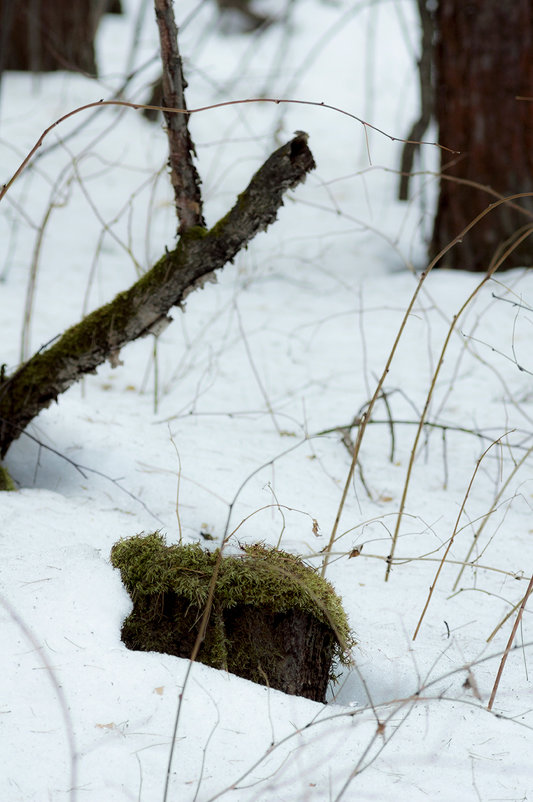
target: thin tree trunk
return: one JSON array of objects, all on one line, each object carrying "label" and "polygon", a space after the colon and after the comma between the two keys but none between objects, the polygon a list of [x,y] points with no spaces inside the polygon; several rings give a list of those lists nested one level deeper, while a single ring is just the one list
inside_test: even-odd
[{"label": "thin tree trunk", "polygon": [[[497,0],[439,0],[436,16],[437,38],[435,61],[437,79],[436,90],[436,111],[440,143],[462,152],[449,163],[449,156],[443,152],[442,172],[449,178],[442,179],[431,247],[432,256],[445,246],[481,211],[495,198],[487,192],[460,182],[476,182],[502,195],[533,191],[533,104],[515,100],[518,95],[530,95],[533,84],[533,5],[530,0],[514,0],[510,4]],[[468,233],[463,242],[450,249],[440,264],[445,267],[485,271],[497,251],[514,238],[525,223],[530,222],[533,211],[533,197],[519,201],[524,211],[504,205],[488,215]],[[533,264],[533,241],[529,236],[504,264],[505,268]]]},{"label": "thin tree trunk", "polygon": [[[171,180],[174,191],[176,209],[179,221],[178,234],[182,234],[195,225],[206,226],[202,213],[202,201],[200,189],[200,179],[193,162],[195,151],[188,129],[188,115],[164,112],[169,144],[169,162],[171,170]],[[168,108],[186,109],[185,90],[186,86],[178,44],[177,31],[173,10],[172,0],[154,0],[156,19],[159,31],[161,55],[163,64],[162,83],[162,105]]]}]

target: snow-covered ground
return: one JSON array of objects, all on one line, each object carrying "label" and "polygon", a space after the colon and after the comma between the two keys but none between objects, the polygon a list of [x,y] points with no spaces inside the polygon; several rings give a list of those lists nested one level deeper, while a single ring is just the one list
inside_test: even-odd
[{"label": "snow-covered ground", "polygon": [[[129,652],[120,641],[120,627],[132,604],[108,558],[117,539],[161,528],[170,543],[178,540],[178,513],[185,540],[199,542],[206,531],[220,543],[231,506],[230,532],[246,519],[231,542],[278,542],[320,566],[351,461],[339,430],[363,412],[376,387],[424,262],[424,238],[429,235],[436,194],[437,148],[424,146],[408,204],[395,201],[401,145],[337,112],[315,106],[257,103],[195,113],[191,118],[209,225],[225,212],[267,155],[296,130],[307,130],[318,169],[287,199],[276,223],[219,275],[219,282],[193,294],[157,343],[146,338],[123,349],[123,367],[104,366],[40,416],[9,450],[6,464],[21,490],[0,497],[0,736],[0,797],[7,802],[162,800],[178,700],[189,663],[163,654]],[[483,276],[436,270],[430,274],[408,321],[364,441],[326,575],[341,595],[357,640],[353,669],[344,673],[325,706],[282,694],[195,663],[186,684],[171,768],[168,801],[291,802],[334,800],[525,800],[533,797],[531,657],[531,620],[526,610],[491,713],[486,707],[515,615],[486,640],[524,595],[531,570],[533,409],[531,343],[533,274],[524,270],[499,274],[476,294],[457,324],[436,383],[411,478],[390,581],[384,575],[418,421],[453,317]],[[137,111],[111,108],[75,115],[50,133],[33,162],[0,204],[2,361],[11,367],[137,278],[173,243],[176,224],[166,169],[167,143],[161,125],[149,125]],[[418,39],[415,2],[263,2],[289,18],[256,35],[221,34],[214,6],[185,0],[178,5],[182,50],[189,80],[188,107],[259,96],[323,102],[350,112],[396,137],[405,136],[417,112],[415,59]],[[128,69],[139,0],[127,1],[128,17],[106,17],[97,40],[101,73],[98,83],[76,75],[3,76],[0,113],[1,181],[6,181],[48,124],[77,106],[111,96]],[[132,59],[140,67],[156,53],[157,33],[149,3]],[[142,102],[158,69],[155,59],[128,84],[124,97]],[[412,636],[445,549],[457,531],[416,641]],[[456,579],[475,537],[475,547],[455,589]]]}]

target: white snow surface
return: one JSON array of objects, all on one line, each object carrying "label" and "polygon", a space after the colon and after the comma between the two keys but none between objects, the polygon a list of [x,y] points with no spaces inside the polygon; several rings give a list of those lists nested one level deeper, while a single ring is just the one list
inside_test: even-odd
[{"label": "white snow surface", "polygon": [[[527,607],[490,713],[486,704],[532,568],[533,414],[531,343],[533,273],[519,270],[498,273],[461,309],[484,276],[460,271],[432,271],[418,295],[368,427],[326,574],[342,598],[357,640],[353,668],[344,671],[323,705],[262,687],[195,663],[184,687],[188,661],[160,654],[127,651],[119,637],[132,603],[109,559],[112,543],[140,532],[162,531],[170,544],[179,538],[177,507],[184,542],[201,542],[205,531],[221,543],[231,506],[229,550],[255,541],[278,544],[320,567],[351,462],[340,431],[365,409],[384,367],[425,262],[437,190],[438,149],[422,147],[409,203],[396,201],[400,144],[338,112],[317,106],[257,102],[195,113],[190,118],[209,226],[225,213],[269,153],[299,130],[306,130],[318,167],[286,200],[276,222],[218,275],[218,282],[190,295],[160,339],[146,338],[126,347],[115,370],[107,364],[57,399],[12,446],[4,461],[20,490],[0,497],[0,737],[0,798],[9,802],[151,802],[162,800],[178,701],[183,696],[166,798],[183,802],[308,802],[332,800],[524,800],[533,798],[531,656],[532,626]],[[80,112],[52,130],[0,205],[0,268],[2,359],[9,369],[131,283],[175,243],[176,222],[166,166],[167,140],[161,123],[149,124],[137,110],[110,107]],[[280,20],[257,34],[222,33],[214,5],[184,0],[176,6],[191,109],[254,96],[328,103],[403,138],[418,113],[416,62],[419,34],[414,1],[258,3]],[[123,90],[126,99],[143,103],[157,71],[157,32],[149,3],[130,57],[141,0],[127,0],[125,17],[107,16],[98,35],[99,80],[68,74],[4,74],[0,102],[0,163],[5,183],[48,125],[78,106],[111,97],[131,69],[148,63]],[[416,430],[452,319],[461,312],[437,379],[415,459],[391,575],[383,581]],[[435,589],[416,640],[412,637],[432,584]],[[454,531],[455,538],[437,582],[434,576]],[[475,538],[470,560],[454,590],[457,575]]]}]

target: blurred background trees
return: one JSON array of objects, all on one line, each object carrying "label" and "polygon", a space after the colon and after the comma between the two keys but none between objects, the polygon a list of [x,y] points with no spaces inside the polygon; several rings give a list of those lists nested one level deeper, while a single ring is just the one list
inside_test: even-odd
[{"label": "blurred background trees", "polygon": [[17,0],[0,0],[0,74],[5,70],[35,71],[70,70],[78,71],[95,76],[97,72],[94,44],[95,35],[101,18],[105,12],[121,13],[120,0]]},{"label": "blurred background trees", "polygon": [[[516,98],[533,95],[533,3],[529,0],[513,0],[512,4],[494,0],[416,0],[422,30],[419,62],[421,113],[406,138],[420,140],[432,119],[438,123],[438,142],[460,153],[454,155],[441,150],[441,182],[429,252],[430,258],[447,246],[475,216],[500,197],[533,190],[533,103]],[[97,74],[94,40],[103,13],[120,11],[120,0],[0,0],[0,75],[3,70],[76,70],[92,76]],[[456,246],[449,250],[439,264],[444,267],[482,271],[521,234],[533,218],[533,198],[523,198],[512,204],[505,204],[485,216]],[[257,14],[249,0],[217,0],[222,29],[228,24],[227,14],[241,18],[243,31],[268,25],[273,19]],[[503,268],[533,264],[533,238],[527,237],[503,264]],[[416,147],[405,146],[401,167],[400,199],[408,199],[408,177],[413,168]],[[159,81],[149,102],[156,105],[162,102]]]}]

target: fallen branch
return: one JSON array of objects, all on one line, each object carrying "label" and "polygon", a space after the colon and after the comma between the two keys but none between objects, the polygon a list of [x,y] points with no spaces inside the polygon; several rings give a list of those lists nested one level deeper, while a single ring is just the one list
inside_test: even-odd
[{"label": "fallen branch", "polygon": [[171,321],[167,314],[173,306],[179,306],[188,294],[214,278],[214,271],[223,268],[258,233],[274,222],[286,191],[297,186],[316,165],[307,143],[308,135],[300,131],[296,136],[273,153],[256,173],[231,210],[209,230],[195,225],[182,235],[175,249],[165,254],[140,280],[109,303],[93,312],[23,364],[10,376],[0,375],[0,457],[4,456],[12,442],[19,436],[31,420],[85,374],[92,373],[106,360],[117,366],[120,351],[128,342],[151,333],[158,333]]}]

